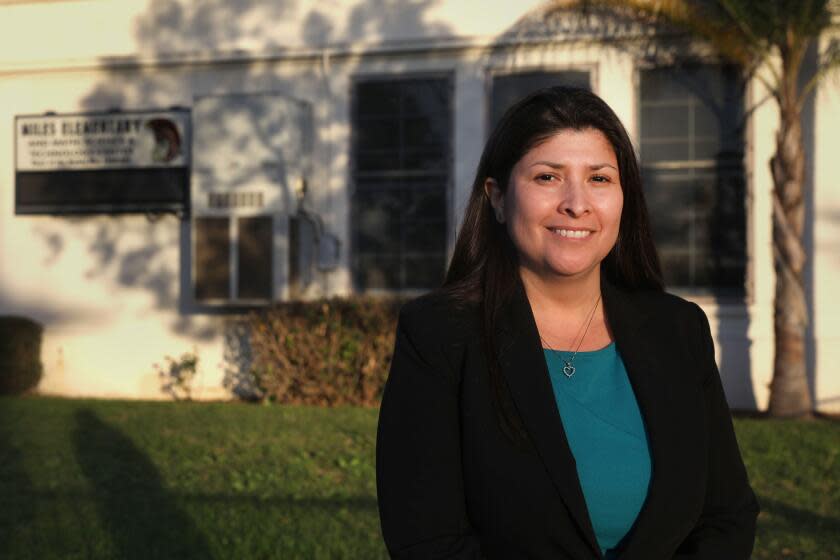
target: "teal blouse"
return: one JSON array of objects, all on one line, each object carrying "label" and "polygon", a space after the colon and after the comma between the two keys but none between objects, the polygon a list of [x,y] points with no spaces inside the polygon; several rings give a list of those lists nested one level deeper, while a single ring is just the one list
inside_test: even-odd
[{"label": "teal blouse", "polygon": [[576,462],[578,476],[594,531],[605,558],[613,558],[613,550],[632,527],[647,495],[651,474],[651,458],[644,424],[623,362],[615,346],[611,344],[601,350],[577,353],[574,362],[576,370],[571,378],[563,373],[563,359],[570,357],[572,353],[544,349],[545,356],[558,409],[571,450]]}]

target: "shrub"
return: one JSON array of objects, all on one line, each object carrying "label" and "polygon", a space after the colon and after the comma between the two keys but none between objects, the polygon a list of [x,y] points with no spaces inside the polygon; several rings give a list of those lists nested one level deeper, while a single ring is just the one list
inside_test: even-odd
[{"label": "shrub", "polygon": [[41,360],[41,344],[43,329],[41,325],[28,318],[13,316],[0,316],[0,394],[11,395],[19,395],[34,389],[41,380],[43,370]]},{"label": "shrub", "polygon": [[176,358],[168,355],[164,357],[165,365],[155,364],[159,379],[161,383],[161,390],[177,401],[184,400],[192,400],[192,383],[197,373],[199,358],[195,347],[192,352],[182,353],[180,357]]},{"label": "shrub", "polygon": [[391,360],[397,315],[401,301],[366,297],[283,303],[251,314],[249,338],[252,355],[252,372],[261,397],[283,403],[317,404],[330,406],[342,404],[377,405],[381,397]]}]

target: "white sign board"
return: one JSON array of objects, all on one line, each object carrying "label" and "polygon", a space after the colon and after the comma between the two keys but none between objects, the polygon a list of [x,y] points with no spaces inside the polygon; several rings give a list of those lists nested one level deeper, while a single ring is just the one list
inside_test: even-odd
[{"label": "white sign board", "polygon": [[189,162],[189,113],[185,111],[164,111],[160,112],[128,112],[70,115],[17,116],[15,120],[16,172],[176,167],[185,167]]}]

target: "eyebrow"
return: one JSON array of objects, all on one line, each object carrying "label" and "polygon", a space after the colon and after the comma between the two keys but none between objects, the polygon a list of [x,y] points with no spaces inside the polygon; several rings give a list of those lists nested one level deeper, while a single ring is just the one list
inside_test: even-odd
[{"label": "eyebrow", "polygon": [[[545,165],[551,167],[555,169],[562,169],[566,167],[565,164],[541,160],[533,163],[531,167],[538,165]],[[607,167],[611,168],[617,171],[619,170],[611,164],[607,163],[598,163],[598,164],[589,165],[589,169],[594,171]]]}]

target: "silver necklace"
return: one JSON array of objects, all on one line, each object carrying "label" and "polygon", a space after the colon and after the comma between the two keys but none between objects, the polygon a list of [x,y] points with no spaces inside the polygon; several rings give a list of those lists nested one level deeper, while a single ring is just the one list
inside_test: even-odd
[{"label": "silver necklace", "polygon": [[[576,370],[574,363],[576,355],[588,331],[590,325],[594,317],[595,312],[602,297],[599,295],[596,301],[595,305],[590,313],[581,337],[575,349],[570,357],[562,360],[564,364],[562,372],[567,376],[565,377],[570,378],[575,374]],[[556,354],[561,355],[560,351],[553,349],[541,335],[539,335],[541,340],[546,346],[550,350]]]}]

